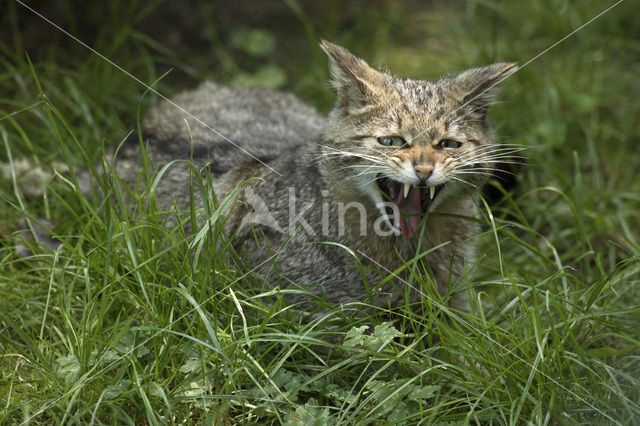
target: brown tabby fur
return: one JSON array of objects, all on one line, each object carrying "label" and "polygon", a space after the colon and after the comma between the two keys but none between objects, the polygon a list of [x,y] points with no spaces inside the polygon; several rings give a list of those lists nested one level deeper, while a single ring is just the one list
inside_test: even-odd
[{"label": "brown tabby fur", "polygon": [[[474,260],[472,237],[477,233],[477,223],[464,217],[477,217],[477,195],[500,152],[486,116],[495,93],[495,85],[516,69],[514,63],[500,63],[470,70],[432,82],[401,79],[373,69],[341,47],[323,41],[322,46],[328,55],[337,99],[335,107],[326,119],[292,95],[268,90],[224,87],[208,82],[195,90],[179,94],[173,101],[203,122],[195,120],[166,102],[152,109],[143,122],[143,138],[149,142],[149,153],[157,168],[175,159],[187,159],[212,174],[216,196],[221,200],[246,179],[260,177],[248,185],[265,205],[273,226],[246,222],[250,208],[241,202],[232,209],[227,224],[229,233],[237,232],[232,243],[255,265],[265,262],[260,270],[273,284],[277,282],[271,255],[283,249],[275,258],[282,287],[301,287],[335,305],[362,300],[382,307],[399,305],[407,289],[413,302],[425,291],[407,286],[408,271],[376,288],[381,279],[420,253],[433,250],[414,266],[419,274],[432,277],[442,295],[457,285],[467,265]],[[383,213],[377,204],[385,199],[377,184],[379,176],[411,185],[444,185],[428,207],[428,216],[414,236],[377,235],[373,226]],[[157,196],[161,206],[181,205],[188,209],[188,168],[180,163],[171,167],[158,186]],[[141,168],[141,153],[135,138],[119,152],[114,169],[127,184],[135,183]],[[295,216],[306,210],[305,224],[290,229],[290,187],[295,191]],[[382,146],[377,138],[397,135],[408,143],[403,147]],[[450,299],[455,307],[466,308],[466,286]],[[438,148],[437,143],[445,138],[463,143],[459,148]],[[367,217],[361,222],[358,208],[343,206],[354,201],[363,204]],[[302,294],[287,296],[291,303],[309,299]],[[344,229],[340,229],[336,219],[344,211]],[[373,297],[367,301],[363,275]],[[363,265],[363,273],[357,266],[356,255]],[[231,144],[229,140],[245,149],[251,156]],[[198,196],[195,207],[203,207]],[[384,222],[387,230],[392,220]]]}]

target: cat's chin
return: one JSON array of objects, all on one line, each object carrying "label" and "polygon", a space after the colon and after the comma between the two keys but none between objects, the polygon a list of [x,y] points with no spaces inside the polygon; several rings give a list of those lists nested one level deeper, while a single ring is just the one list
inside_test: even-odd
[{"label": "cat's chin", "polygon": [[411,237],[418,229],[420,223],[424,215],[445,185],[429,186],[425,185],[415,186],[403,183],[387,177],[381,174],[376,180],[376,184],[382,193],[385,200],[393,202],[397,207],[391,215],[393,218],[395,226],[399,228],[405,237]]}]

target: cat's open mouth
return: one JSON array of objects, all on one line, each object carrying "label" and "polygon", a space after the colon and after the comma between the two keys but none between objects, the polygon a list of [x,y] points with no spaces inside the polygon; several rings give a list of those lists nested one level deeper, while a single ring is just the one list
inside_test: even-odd
[{"label": "cat's open mouth", "polygon": [[386,201],[391,201],[397,205],[398,209],[393,209],[394,211],[389,215],[393,217],[395,226],[399,228],[405,237],[410,237],[417,231],[421,221],[429,206],[438,195],[444,186],[444,184],[433,186],[415,186],[399,182],[380,174],[376,182],[379,188],[385,195]]}]

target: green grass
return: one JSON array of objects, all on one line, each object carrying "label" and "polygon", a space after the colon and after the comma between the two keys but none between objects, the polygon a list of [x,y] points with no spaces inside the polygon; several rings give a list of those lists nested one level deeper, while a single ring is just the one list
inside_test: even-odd
[{"label": "green grass", "polygon": [[[128,213],[118,192],[104,201],[82,197],[73,175],[97,162],[103,148],[114,146],[136,127],[137,114],[154,101],[136,81],[40,21],[16,2],[2,16],[0,91],[0,159],[11,172],[0,181],[0,423],[132,423],[447,424],[636,424],[640,418],[640,188],[639,101],[640,33],[634,20],[636,5],[627,0],[508,79],[492,116],[502,141],[527,145],[527,165],[516,175],[516,185],[484,212],[484,232],[477,237],[480,254],[469,271],[467,285],[475,290],[472,315],[452,316],[427,280],[416,276],[412,282],[427,295],[419,306],[388,313],[383,309],[355,318],[318,300],[319,314],[305,323],[244,260],[227,247],[223,213],[204,230],[165,227],[166,213],[158,210],[148,193],[135,196],[136,210]],[[274,26],[242,20],[241,5],[220,12],[200,1],[192,19],[198,34],[178,45],[148,22],[170,3],[86,6],[78,17],[71,7],[56,15],[57,22],[143,81],[152,83],[172,68],[156,87],[166,95],[205,78],[285,88],[326,111],[332,102],[325,61],[316,43],[319,36],[345,45],[375,65],[382,64],[398,75],[426,78],[498,60],[527,61],[609,6],[597,1],[475,2],[421,6],[419,2],[383,2],[376,8],[334,1],[323,5],[293,0],[264,7]],[[25,260],[14,253],[22,219],[49,218],[63,244],[55,253],[30,242],[34,254]],[[32,167],[61,170],[43,184],[40,196],[30,196],[18,159],[27,159]],[[224,210],[225,200],[216,200],[209,191],[211,181],[192,184],[206,196],[209,217]],[[109,175],[98,182],[105,191],[116,186],[116,178]]]}]

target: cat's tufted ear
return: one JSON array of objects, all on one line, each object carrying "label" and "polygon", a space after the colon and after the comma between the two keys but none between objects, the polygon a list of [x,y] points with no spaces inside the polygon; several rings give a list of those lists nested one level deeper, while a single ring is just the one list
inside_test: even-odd
[{"label": "cat's tufted ear", "polygon": [[462,104],[471,109],[475,115],[481,118],[485,118],[490,106],[493,102],[499,91],[498,85],[507,77],[517,71],[518,67],[516,62],[508,63],[496,63],[485,67],[470,69],[461,73],[453,79],[453,85],[462,96]]},{"label": "cat's tufted ear", "polygon": [[353,112],[367,107],[368,105],[375,104],[379,98],[378,94],[384,79],[384,74],[373,69],[363,60],[353,55],[346,49],[322,39],[321,44],[322,49],[326,52],[329,58],[329,62],[332,79],[332,84],[338,95],[337,106],[349,112]]}]

